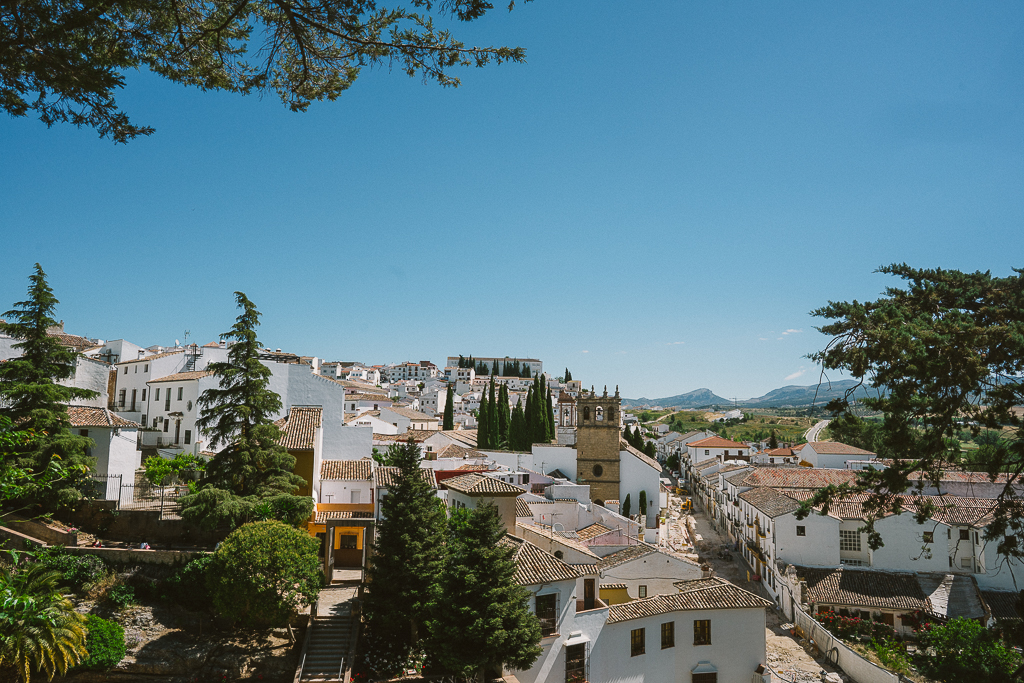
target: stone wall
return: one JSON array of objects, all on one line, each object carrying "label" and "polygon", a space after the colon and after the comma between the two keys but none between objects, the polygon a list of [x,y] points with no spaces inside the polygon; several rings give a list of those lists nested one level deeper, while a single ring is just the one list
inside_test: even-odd
[{"label": "stone wall", "polygon": [[155,547],[213,547],[228,534],[228,530],[206,530],[179,519],[171,520],[166,519],[160,520],[160,511],[132,510],[114,510],[115,501],[90,501],[82,504],[76,511],[61,514],[62,520],[71,523],[101,539],[131,543],[146,542]]},{"label": "stone wall", "polygon": [[160,565],[184,565],[196,557],[209,553],[205,551],[151,550],[108,548],[74,547],[65,549],[69,554],[82,555],[94,555],[111,565],[118,566],[136,566],[145,564]]},{"label": "stone wall", "polygon": [[33,547],[37,547],[39,543],[36,539],[7,527],[0,527],[0,547],[4,550],[27,550]]},{"label": "stone wall", "polygon": [[17,516],[9,515],[0,520],[0,524],[15,530],[51,545],[61,545],[71,547],[77,546],[77,533],[62,531],[39,521],[23,519]]}]

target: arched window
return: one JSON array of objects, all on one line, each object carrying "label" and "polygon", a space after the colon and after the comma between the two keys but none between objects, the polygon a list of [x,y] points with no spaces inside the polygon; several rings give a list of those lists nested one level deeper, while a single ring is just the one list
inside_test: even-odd
[{"label": "arched window", "polygon": [[614,407],[609,407],[608,412],[608,421],[611,421],[610,422],[615,420],[615,411]]},{"label": "arched window", "polygon": [[584,421],[588,421],[590,418],[590,410],[589,406],[585,406],[587,407],[584,407],[583,416]]},{"label": "arched window", "polygon": [[599,421],[604,421],[604,412],[602,407],[598,406],[595,410],[596,420]]}]

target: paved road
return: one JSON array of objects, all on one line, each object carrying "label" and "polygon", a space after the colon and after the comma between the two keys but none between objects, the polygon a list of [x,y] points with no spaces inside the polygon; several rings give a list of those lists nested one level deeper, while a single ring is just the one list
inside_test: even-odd
[{"label": "paved road", "polygon": [[818,422],[805,433],[805,439],[809,442],[817,441],[821,431],[829,424],[830,420],[826,419]]}]

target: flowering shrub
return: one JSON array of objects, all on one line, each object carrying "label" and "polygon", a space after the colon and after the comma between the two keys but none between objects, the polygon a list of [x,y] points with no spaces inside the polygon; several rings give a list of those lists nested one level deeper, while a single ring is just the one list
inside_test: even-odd
[{"label": "flowering shrub", "polygon": [[849,639],[858,636],[868,636],[880,640],[893,639],[896,635],[894,629],[886,624],[857,617],[842,616],[834,612],[825,612],[815,615],[816,620],[820,623],[829,631],[840,638]]}]

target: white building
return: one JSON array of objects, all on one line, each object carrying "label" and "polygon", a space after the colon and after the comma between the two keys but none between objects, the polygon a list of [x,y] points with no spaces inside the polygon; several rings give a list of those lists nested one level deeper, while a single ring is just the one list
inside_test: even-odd
[{"label": "white building", "polygon": [[722,462],[730,460],[749,460],[751,448],[746,444],[737,442],[715,436],[691,442],[686,445],[690,462],[695,464],[710,459],[716,459]]},{"label": "white building", "polygon": [[804,464],[806,463],[813,467],[820,468],[845,469],[849,461],[861,461],[875,457],[875,453],[837,442],[808,442],[801,448],[794,450]]},{"label": "white building", "polygon": [[419,363],[409,362],[390,365],[384,369],[384,374],[389,382],[392,384],[399,381],[410,380],[414,382],[421,382],[438,376],[438,367],[429,361],[420,361]]},{"label": "white building", "polygon": [[88,406],[69,406],[68,417],[73,433],[92,439],[95,445],[87,451],[87,455],[96,459],[93,473],[110,478],[105,482],[101,482],[105,499],[116,500],[120,494],[120,484],[135,485],[135,471],[141,467],[141,452],[137,447],[139,425],[123,418],[105,408]]},{"label": "white building", "polygon": [[392,407],[380,409],[380,420],[392,424],[399,429],[398,434],[411,430],[431,431],[440,429],[439,418],[411,409],[392,406]]}]

